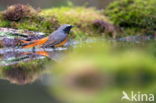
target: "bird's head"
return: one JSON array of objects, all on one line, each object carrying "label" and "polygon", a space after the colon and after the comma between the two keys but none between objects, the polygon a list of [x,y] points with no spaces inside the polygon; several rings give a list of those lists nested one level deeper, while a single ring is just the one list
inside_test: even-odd
[{"label": "bird's head", "polygon": [[65,24],[61,26],[57,29],[60,30],[68,34],[69,34],[70,30],[74,27],[73,26],[68,24]]}]

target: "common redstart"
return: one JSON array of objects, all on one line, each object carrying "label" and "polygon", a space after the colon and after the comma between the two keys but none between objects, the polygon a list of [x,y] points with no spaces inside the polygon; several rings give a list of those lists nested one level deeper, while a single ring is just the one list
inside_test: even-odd
[{"label": "common redstart", "polygon": [[63,24],[65,25],[60,26],[57,30],[52,33],[47,37],[42,38],[42,39],[30,41],[30,42],[25,41],[25,45],[24,43],[23,48],[29,48],[34,47],[39,45],[44,48],[51,47],[59,47],[64,45],[68,40],[68,35],[70,31],[73,27],[74,26],[67,24]]}]

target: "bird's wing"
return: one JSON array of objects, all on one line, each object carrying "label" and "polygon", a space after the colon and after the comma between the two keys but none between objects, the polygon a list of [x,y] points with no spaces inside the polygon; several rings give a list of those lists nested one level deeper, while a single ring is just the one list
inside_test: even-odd
[{"label": "bird's wing", "polygon": [[66,35],[60,32],[55,32],[53,33],[49,36],[49,37],[48,41],[44,44],[43,43],[43,47],[55,46],[57,44],[65,40],[66,39]]},{"label": "bird's wing", "polygon": [[51,46],[57,44],[58,40],[57,40],[53,38],[49,39],[48,40],[46,43],[44,43],[42,47],[46,47]]}]

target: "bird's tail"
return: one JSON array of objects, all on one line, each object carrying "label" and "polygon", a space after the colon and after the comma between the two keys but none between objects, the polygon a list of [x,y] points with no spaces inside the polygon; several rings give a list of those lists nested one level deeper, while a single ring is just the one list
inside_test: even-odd
[{"label": "bird's tail", "polygon": [[28,41],[21,41],[25,44],[22,44],[22,48],[29,48],[33,47],[44,44],[48,39],[48,37],[44,37],[44,38],[38,40]]}]

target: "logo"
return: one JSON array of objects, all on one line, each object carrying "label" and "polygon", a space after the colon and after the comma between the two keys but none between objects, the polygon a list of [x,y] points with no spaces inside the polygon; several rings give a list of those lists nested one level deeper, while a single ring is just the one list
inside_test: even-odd
[{"label": "logo", "polygon": [[131,91],[129,95],[128,93],[124,91],[122,92],[123,96],[121,98],[122,101],[125,100],[137,102],[140,102],[147,101],[145,102],[150,101],[151,102],[155,100],[154,98],[154,94],[148,94],[139,92],[135,93],[134,91]]}]

